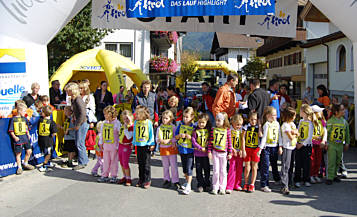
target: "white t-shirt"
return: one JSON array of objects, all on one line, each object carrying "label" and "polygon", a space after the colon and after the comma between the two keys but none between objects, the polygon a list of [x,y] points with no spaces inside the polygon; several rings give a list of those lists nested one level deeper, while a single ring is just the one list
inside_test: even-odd
[{"label": "white t-shirt", "polygon": [[281,127],[282,135],[282,144],[279,145],[287,149],[294,150],[296,147],[292,145],[292,142],[286,133],[286,132],[290,132],[295,129],[296,129],[296,125],[292,122],[288,123],[286,122],[285,121]]},{"label": "white t-shirt", "polygon": [[[277,147],[281,142],[281,134],[279,122],[275,121],[271,123],[267,121],[263,126],[263,137],[262,137],[260,145],[259,144],[260,149],[264,149],[266,147]],[[275,131],[274,129],[276,129],[276,131],[274,135],[268,135],[269,133],[269,129]],[[271,142],[273,138],[267,138],[270,137],[274,137],[274,136],[279,138],[276,138],[276,143]],[[271,141],[268,141],[269,140]]]}]

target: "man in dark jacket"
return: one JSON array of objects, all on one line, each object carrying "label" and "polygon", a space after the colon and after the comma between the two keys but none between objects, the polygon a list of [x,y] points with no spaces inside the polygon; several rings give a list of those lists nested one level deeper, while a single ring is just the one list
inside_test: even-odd
[{"label": "man in dark jacket", "polygon": [[51,88],[49,89],[50,99],[50,104],[52,105],[59,104],[66,99],[65,94],[61,94],[60,86],[60,82],[57,80],[55,80],[51,82]]},{"label": "man in dark jacket", "polygon": [[257,112],[258,114],[259,119],[262,119],[264,108],[270,104],[270,97],[267,91],[260,88],[260,83],[259,79],[255,79],[250,82],[251,93],[248,98],[248,109],[253,112]]}]

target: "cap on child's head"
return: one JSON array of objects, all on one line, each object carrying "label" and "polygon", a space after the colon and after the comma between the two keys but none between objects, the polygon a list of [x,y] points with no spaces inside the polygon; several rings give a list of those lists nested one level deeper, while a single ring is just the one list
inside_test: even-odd
[{"label": "cap on child's head", "polygon": [[216,119],[221,120],[225,120],[225,117],[223,113],[219,113],[216,115]]},{"label": "cap on child's head", "polygon": [[318,112],[318,113],[322,112],[325,108],[322,108],[317,105],[313,105],[312,107],[311,105],[311,110],[312,108],[313,112]]}]

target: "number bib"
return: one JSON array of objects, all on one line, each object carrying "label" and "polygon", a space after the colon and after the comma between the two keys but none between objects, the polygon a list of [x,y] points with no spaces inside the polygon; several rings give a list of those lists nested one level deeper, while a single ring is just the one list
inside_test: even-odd
[{"label": "number bib", "polygon": [[215,128],[213,131],[213,147],[218,150],[225,151],[227,139],[227,129]]},{"label": "number bib", "polygon": [[[291,141],[291,145],[292,147],[296,147],[297,142],[297,138],[295,136]],[[294,130],[297,128],[294,126],[292,126],[291,129]]]},{"label": "number bib", "polygon": [[46,119],[40,122],[38,131],[40,136],[49,136],[50,134],[50,122],[51,124],[50,120],[46,120]]},{"label": "number bib", "polygon": [[20,119],[17,119],[17,121],[14,121],[14,132],[16,136],[25,135],[27,131],[27,125],[25,121],[24,122],[22,118],[18,118]]},{"label": "number bib", "polygon": [[240,150],[241,148],[240,137],[241,131],[237,130],[233,130],[232,128],[231,132],[232,138],[232,145],[235,150]]},{"label": "number bib", "polygon": [[308,137],[309,131],[309,123],[307,122],[301,122],[299,129],[300,134],[298,140],[299,143],[301,143],[305,141]]},{"label": "number bib", "polygon": [[268,133],[266,143],[269,144],[273,145],[278,143],[279,134],[278,136],[279,129],[279,125],[276,121],[275,123],[271,124],[268,129]]},{"label": "number bib", "polygon": [[[180,138],[179,140],[179,144],[181,147],[188,148],[192,148],[192,141],[189,139],[184,138]],[[187,134],[192,135],[193,129],[194,128],[186,125],[181,125],[180,127],[179,134]]]},{"label": "number bib", "polygon": [[114,142],[114,124],[104,123],[103,126],[103,141],[104,143],[113,144]]},{"label": "number bib", "polygon": [[124,130],[125,130],[124,126],[121,126],[119,133],[119,143],[123,143],[124,135],[125,135]]},{"label": "number bib", "polygon": [[320,120],[317,126],[314,125],[313,138],[315,140],[321,140],[323,135],[323,126],[321,121]]},{"label": "number bib", "polygon": [[258,146],[259,139],[258,134],[259,133],[254,131],[256,131],[254,127],[253,129],[247,131],[246,134],[246,147],[251,148],[257,148]]},{"label": "number bib", "polygon": [[[173,137],[173,126],[171,125],[161,125],[160,127],[159,134],[159,138],[163,140],[165,140],[172,139]],[[170,143],[166,144],[160,144],[161,147],[165,147],[164,146],[168,147],[172,145],[171,141]]]},{"label": "number bib", "polygon": [[149,140],[149,132],[147,120],[143,121],[137,121],[136,124],[136,141],[139,142],[145,142]]},{"label": "number bib", "polygon": [[331,137],[331,141],[335,142],[336,143],[343,144],[345,141],[345,125],[343,124],[334,124],[332,130]]},{"label": "number bib", "polygon": [[197,142],[202,148],[206,148],[207,147],[207,143],[209,135],[209,131],[206,129],[198,129],[197,131],[196,129],[197,138]]},{"label": "number bib", "polygon": [[65,133],[66,131],[69,127],[69,124],[71,124],[67,121],[65,121],[64,124],[63,129]]}]

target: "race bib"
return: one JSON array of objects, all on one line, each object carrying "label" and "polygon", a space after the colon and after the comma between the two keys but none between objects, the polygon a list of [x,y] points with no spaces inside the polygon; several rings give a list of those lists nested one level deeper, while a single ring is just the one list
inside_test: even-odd
[{"label": "race bib", "polygon": [[[292,147],[296,147],[297,142],[297,138],[295,137],[294,137],[291,142],[291,145]],[[291,126],[291,129],[294,130],[297,128],[295,126]]]},{"label": "race bib", "polygon": [[279,126],[278,123],[273,123],[275,124],[270,125],[268,129],[268,131],[266,143],[269,144],[276,144],[278,143],[278,139],[279,135],[278,134],[279,130]]},{"label": "race bib", "polygon": [[227,139],[227,129],[215,128],[213,132],[213,146],[215,149],[225,151]]},{"label": "race bib", "polygon": [[[173,137],[173,126],[171,125],[161,125],[160,127],[159,134],[159,138],[163,140],[165,140],[172,139]],[[171,146],[172,144],[171,142],[167,144],[159,144],[162,146]]]},{"label": "race bib", "polygon": [[298,140],[299,143],[301,143],[305,141],[308,137],[309,131],[309,123],[305,122],[301,122],[299,129],[299,133],[300,133]]},{"label": "race bib", "polygon": [[14,132],[16,136],[25,135],[27,131],[27,126],[26,122],[21,119],[17,119],[20,121],[14,121]]},{"label": "race bib", "polygon": [[318,125],[314,125],[313,138],[315,140],[321,140],[323,133],[323,128],[322,123],[320,120]]},{"label": "race bib", "polygon": [[[192,148],[192,141],[190,139],[184,138],[180,138],[179,141],[179,145],[185,148]],[[185,134],[192,135],[193,129],[194,128],[186,125],[181,125],[180,128],[179,133],[181,134]]]},{"label": "race bib", "polygon": [[113,124],[105,123],[103,125],[103,139],[104,143],[113,144],[114,142],[114,126]]},{"label": "race bib", "polygon": [[66,131],[69,127],[69,123],[70,122],[66,121],[65,120],[63,128],[64,132],[66,132]]},{"label": "race bib", "polygon": [[236,130],[231,130],[232,138],[232,145],[234,149],[238,150],[239,149],[240,151],[241,147],[240,140],[240,136],[241,132]]},{"label": "race bib", "polygon": [[40,122],[38,131],[40,136],[49,136],[50,134],[50,121],[44,120],[41,122]]},{"label": "race bib", "polygon": [[139,142],[145,142],[149,140],[149,130],[147,120],[143,121],[137,121],[136,124],[136,141]]},{"label": "race bib", "polygon": [[258,133],[253,131],[247,131],[246,134],[246,146],[250,148],[254,148],[258,147],[258,143],[259,139],[258,137]]},{"label": "race bib", "polygon": [[206,129],[198,129],[197,131],[196,129],[197,138],[197,142],[202,148],[206,148],[207,147],[207,143],[209,135],[209,131]]},{"label": "race bib", "polygon": [[119,134],[119,143],[123,143],[124,135],[125,135],[124,131],[125,129],[123,125],[120,129]]},{"label": "race bib", "polygon": [[335,142],[336,143],[343,144],[345,140],[345,126],[342,124],[334,124],[332,130],[331,137],[331,141]]}]

